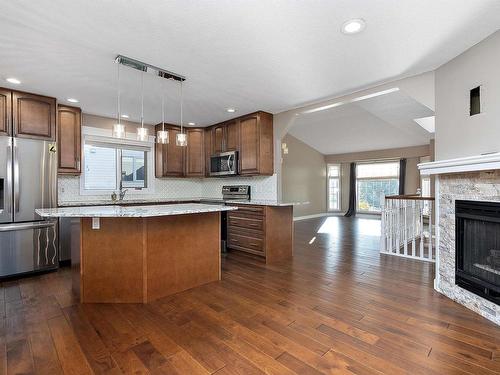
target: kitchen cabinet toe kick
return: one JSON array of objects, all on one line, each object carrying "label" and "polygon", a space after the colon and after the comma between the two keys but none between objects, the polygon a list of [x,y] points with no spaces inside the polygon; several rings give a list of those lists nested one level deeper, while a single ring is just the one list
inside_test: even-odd
[{"label": "kitchen cabinet toe kick", "polygon": [[96,230],[97,223],[91,218],[72,218],[72,254],[73,290],[79,296],[82,303],[147,303],[157,299],[220,279],[221,275],[220,258],[220,212],[210,212],[198,214],[138,218],[130,217],[100,218]]}]

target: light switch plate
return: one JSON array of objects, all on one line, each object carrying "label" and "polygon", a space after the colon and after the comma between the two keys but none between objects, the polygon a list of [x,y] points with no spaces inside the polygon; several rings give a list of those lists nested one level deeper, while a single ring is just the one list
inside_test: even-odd
[{"label": "light switch plate", "polygon": [[93,230],[97,230],[100,229],[100,218],[96,217],[93,217],[92,220],[92,228]]}]

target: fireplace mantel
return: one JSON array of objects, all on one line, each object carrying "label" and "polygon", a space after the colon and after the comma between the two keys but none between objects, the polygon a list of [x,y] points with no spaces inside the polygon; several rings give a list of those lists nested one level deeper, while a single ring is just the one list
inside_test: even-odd
[{"label": "fireplace mantel", "polygon": [[418,164],[421,175],[433,175],[453,173],[458,173],[480,171],[500,169],[500,152],[494,153],[460,158],[443,160]]}]

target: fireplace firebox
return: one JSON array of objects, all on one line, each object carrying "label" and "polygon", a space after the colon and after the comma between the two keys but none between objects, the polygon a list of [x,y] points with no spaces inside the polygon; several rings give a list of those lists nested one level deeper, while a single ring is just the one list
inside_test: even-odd
[{"label": "fireplace firebox", "polygon": [[455,284],[495,303],[500,306],[500,202],[456,200],[455,205],[456,235]]}]

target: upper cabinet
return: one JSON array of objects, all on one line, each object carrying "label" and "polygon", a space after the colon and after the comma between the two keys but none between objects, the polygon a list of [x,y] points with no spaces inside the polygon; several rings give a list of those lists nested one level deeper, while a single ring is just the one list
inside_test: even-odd
[{"label": "upper cabinet", "polygon": [[241,140],[239,156],[240,164],[240,175],[273,175],[273,150],[273,116],[265,112],[258,112],[240,118],[239,123],[240,138]]},{"label": "upper cabinet", "polygon": [[194,128],[186,128],[187,140],[186,154],[185,163],[185,175],[188,177],[203,177],[205,174],[205,161],[204,138],[204,129]]},{"label": "upper cabinet", "polygon": [[224,152],[225,150],[225,145],[226,141],[225,137],[226,133],[225,128],[226,128],[224,124],[219,124],[221,125],[215,125],[212,129],[212,155],[218,153]]},{"label": "upper cabinet", "polygon": [[6,89],[0,88],[0,134],[5,135],[10,135],[11,124],[12,116],[11,118],[12,111],[11,113],[12,105],[12,91]]},{"label": "upper cabinet", "polygon": [[81,174],[81,108],[59,105],[58,108],[57,134],[58,144],[58,173],[63,174]]},{"label": "upper cabinet", "polygon": [[215,125],[211,127],[212,141],[211,155],[223,152],[230,151],[238,151],[240,147],[240,135],[239,120],[235,119],[221,124]]},{"label": "upper cabinet", "polygon": [[[265,112],[257,112],[205,128],[186,128],[187,140],[187,147],[180,147],[175,144],[175,138],[181,129],[177,126],[168,125],[170,143],[166,145],[156,144],[156,177],[198,177],[209,176],[210,166],[210,157],[215,154],[230,151],[238,151],[239,157],[239,174],[248,176],[267,175],[273,175],[273,116]],[[161,124],[156,126],[156,131],[161,130]]]},{"label": "upper cabinet", "polygon": [[[200,128],[184,128],[187,135],[187,147],[176,146],[176,135],[180,133],[180,127],[168,124],[165,128],[169,133],[169,144],[156,144],[155,167],[156,177],[201,177],[205,176],[205,130]],[[160,124],[155,127],[156,131],[161,130],[162,125]]]},{"label": "upper cabinet", "polygon": [[212,154],[212,132],[211,128],[205,128],[204,131],[204,143],[205,165],[205,176],[210,176],[210,158]]},{"label": "upper cabinet", "polygon": [[12,98],[12,114],[14,134],[17,137],[51,140],[54,141],[56,137],[56,99],[22,92],[13,91]]},{"label": "upper cabinet", "polygon": [[[176,136],[180,131],[179,127],[172,125],[166,125],[165,128],[169,133],[169,144],[156,144],[156,158],[155,173],[156,177],[180,177],[184,176],[184,147],[178,146],[176,144]],[[161,124],[155,126],[156,132],[162,128]]]},{"label": "upper cabinet", "polygon": [[240,147],[240,123],[238,119],[229,121],[225,123],[225,151],[238,151]]}]

